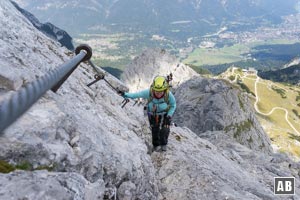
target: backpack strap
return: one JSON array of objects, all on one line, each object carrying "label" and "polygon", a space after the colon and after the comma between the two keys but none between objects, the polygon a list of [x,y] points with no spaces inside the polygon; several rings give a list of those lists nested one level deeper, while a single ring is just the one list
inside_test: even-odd
[{"label": "backpack strap", "polygon": [[[170,93],[169,89],[167,89],[164,95],[164,102],[167,103],[168,106],[166,110],[164,111],[168,112],[169,108],[170,110],[169,97],[169,91]],[[151,88],[150,87],[149,94],[150,92],[149,97],[147,103],[147,105],[152,101],[154,97],[153,96],[153,89]]]},{"label": "backpack strap", "polygon": [[168,112],[170,108],[169,97],[169,91],[170,93],[169,89],[167,89],[164,96],[164,100],[167,104],[168,106],[166,110],[166,112]]},{"label": "backpack strap", "polygon": [[164,96],[164,100],[169,106],[169,89],[167,89]]}]

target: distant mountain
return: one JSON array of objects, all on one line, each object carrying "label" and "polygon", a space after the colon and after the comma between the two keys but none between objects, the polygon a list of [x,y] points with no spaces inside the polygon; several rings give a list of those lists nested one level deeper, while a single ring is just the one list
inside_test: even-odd
[{"label": "distant mountain", "polygon": [[298,0],[213,0],[163,0],[89,0],[85,1],[81,0],[75,0],[71,1],[63,0],[46,0],[42,1],[34,0],[17,0],[23,7],[36,15],[41,21],[48,21],[62,27],[72,34],[98,30],[141,31],[148,31],[178,36],[182,35],[186,36],[204,34],[216,31],[221,27],[226,26],[230,29],[234,29],[246,27],[249,28],[268,23],[277,23],[281,22],[281,16],[295,13]]},{"label": "distant mountain", "polygon": [[263,78],[277,82],[285,82],[293,84],[300,84],[300,64],[292,66],[282,69],[273,71],[259,72],[258,75]]},{"label": "distant mountain", "polygon": [[172,88],[176,88],[178,85],[194,76],[198,76],[198,74],[191,68],[179,62],[178,61],[175,56],[170,54],[170,53],[158,48],[153,49],[147,49],[140,55],[134,58],[134,59],[125,69],[121,76],[121,80],[127,85],[130,91],[138,91],[149,87],[149,83],[151,83],[154,77],[158,75],[168,76],[171,72],[173,79],[171,83]]},{"label": "distant mountain", "polygon": [[283,68],[287,68],[292,66],[295,65],[299,65],[300,63],[300,58],[298,57],[297,57],[293,59],[288,63],[283,66]]},{"label": "distant mountain", "polygon": [[59,42],[63,46],[64,46],[70,50],[74,50],[74,46],[72,42],[72,37],[65,31],[48,22],[44,24],[39,21],[34,15],[27,11],[23,9],[16,3],[12,1],[12,4],[29,20],[34,26],[36,28],[45,34],[49,37]]}]

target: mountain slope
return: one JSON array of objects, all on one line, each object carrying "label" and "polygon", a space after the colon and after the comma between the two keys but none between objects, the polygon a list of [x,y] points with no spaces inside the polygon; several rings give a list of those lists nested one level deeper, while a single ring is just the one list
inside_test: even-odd
[{"label": "mountain slope", "polygon": [[15,7],[28,19],[29,19],[34,26],[35,27],[51,38],[57,41],[58,41],[64,46],[70,50],[74,50],[74,45],[73,47],[72,39],[68,33],[63,30],[62,30],[50,23],[46,23],[44,24],[40,23],[38,19],[33,15],[29,12],[21,8],[14,2],[12,2]]},{"label": "mountain slope", "polygon": [[256,114],[264,130],[269,136],[272,142],[272,146],[275,151],[284,152],[296,160],[299,160],[300,153],[299,148],[299,140],[298,136],[300,133],[300,120],[298,111],[300,106],[300,92],[299,87],[295,86],[278,83],[268,80],[263,79],[252,72],[246,71],[242,72],[242,70],[238,68],[231,68],[222,74],[223,77],[242,88],[244,92],[248,93],[248,94],[251,99],[253,107],[256,111]]},{"label": "mountain slope", "polygon": [[202,78],[195,78],[185,82],[176,90],[175,95],[177,102],[178,108],[176,112],[178,114],[173,118],[179,126],[186,126],[203,138],[207,138],[215,144],[224,145],[227,143],[237,142],[248,147],[249,148],[258,151],[271,152],[270,141],[268,137],[265,133],[255,115],[255,113],[251,108],[249,99],[238,90],[227,83],[219,80]]},{"label": "mountain slope", "polygon": [[[195,76],[191,79],[180,82],[182,77],[178,76],[172,80],[181,83],[174,88],[177,101],[177,108],[172,121],[179,126],[171,128],[169,150],[166,155],[152,154],[152,159],[157,170],[158,177],[161,181],[158,185],[163,196],[167,199],[229,199],[276,199],[277,197],[270,193],[274,176],[283,176],[285,167],[282,162],[295,163],[283,154],[273,154],[270,144],[270,140],[261,127],[250,104],[249,98],[233,85],[222,81]],[[165,72],[166,68],[172,68],[174,61],[167,65],[158,65],[159,61],[166,61],[166,54],[161,55],[159,49],[155,54],[153,50],[145,52],[131,63],[125,73],[127,78],[123,77],[129,87],[141,89],[148,86],[140,86],[141,80],[151,80],[152,73],[148,73],[151,67],[156,72]],[[140,80],[136,76],[135,71],[131,69],[136,69]],[[298,178],[300,175],[292,175]],[[158,56],[153,58],[153,54]],[[146,72],[142,76],[142,71]]]},{"label": "mountain slope", "polygon": [[[147,199],[156,199],[158,193],[153,166],[145,144],[130,127],[137,127],[139,119],[129,119],[124,110],[115,104],[123,100],[103,82],[99,82],[92,90],[85,85],[92,80],[93,74],[88,72],[91,68],[83,64],[70,77],[56,94],[50,91],[22,117],[2,134],[0,138],[1,149],[0,153],[1,167],[7,163],[14,165],[25,163],[34,169],[39,168],[48,170],[18,171],[10,174],[0,173],[0,178],[5,187],[1,187],[0,199],[38,199],[102,199],[106,196],[127,195],[126,190],[135,184],[134,198]],[[71,58],[65,54],[71,54],[39,31],[7,1],[0,1],[0,10],[1,38],[0,58],[1,74],[1,86],[6,92],[1,98],[21,86],[47,73],[49,69],[54,68]],[[3,80],[9,81],[15,88],[2,85]],[[135,128],[139,133],[143,133],[140,128]],[[18,186],[26,181],[22,187]]]},{"label": "mountain slope", "polygon": [[282,82],[294,84],[300,84],[300,64],[296,65],[294,65],[286,68],[273,71],[269,71],[259,72],[258,75],[263,78],[277,82]]}]

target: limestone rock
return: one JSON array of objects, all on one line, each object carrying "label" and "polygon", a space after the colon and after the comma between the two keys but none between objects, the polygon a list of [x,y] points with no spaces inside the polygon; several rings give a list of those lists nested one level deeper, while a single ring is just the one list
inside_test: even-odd
[{"label": "limestone rock", "polygon": [[[34,171],[40,167],[50,167],[52,172],[42,171],[42,176],[54,175],[52,179],[43,180],[44,186],[59,181],[59,174],[65,173],[64,177],[69,176],[73,173],[82,179],[82,187],[88,187],[95,183],[101,183],[100,194],[104,198],[109,191],[114,191],[114,196],[122,183],[129,181],[137,187],[132,197],[136,199],[156,199],[158,192],[155,176],[155,171],[145,143],[135,132],[144,133],[140,125],[143,121],[138,116],[129,118],[127,113],[120,106],[122,99],[106,82],[100,81],[89,88],[85,85],[93,80],[94,70],[86,64],[81,64],[56,93],[49,91],[21,117],[1,134],[0,141],[0,160],[4,160],[14,166],[24,162],[30,163]],[[18,12],[9,1],[0,1],[1,42],[0,55],[0,76],[8,79],[13,83],[21,81],[22,85],[32,81],[71,58],[68,51],[36,30],[26,18]],[[24,190],[20,187],[20,198],[29,195],[27,199],[36,199],[34,188],[39,186],[31,172],[23,171],[24,176],[16,179],[10,179],[11,174],[1,174],[3,184],[15,186],[23,179],[30,179],[31,185],[29,189]],[[76,199],[93,199],[93,191],[87,190],[85,196],[80,196]],[[122,85],[117,79],[111,77],[107,79],[115,85]],[[57,188],[57,195],[64,196],[64,189]],[[14,88],[1,85],[7,93]],[[3,190],[2,196],[9,196],[9,190]],[[43,192],[47,189],[41,187],[39,191]],[[66,195],[66,198],[73,198],[72,195]],[[136,127],[134,132],[132,127]]]},{"label": "limestone rock", "polygon": [[270,140],[258,121],[247,97],[238,90],[228,83],[221,80],[203,78],[201,77],[197,77],[187,81],[179,86],[175,93],[175,95],[177,102],[177,109],[173,119],[178,126],[186,126],[188,127],[201,137],[205,138],[215,143],[225,144],[227,142],[236,141],[252,149],[269,153],[271,152]]},{"label": "limestone rock", "polygon": [[71,199],[77,200],[86,199],[103,199],[104,191],[105,187],[103,182],[100,181],[93,183],[88,182],[84,177],[76,173],[49,173],[45,171],[26,172],[22,171],[16,171],[7,175],[0,174],[0,199],[30,199],[34,200],[45,199],[54,199],[58,200]]},{"label": "limestone rock", "polygon": [[161,75],[162,76],[166,76],[172,73],[173,75],[173,80],[171,83],[172,87],[176,88],[179,84],[189,79],[193,76],[199,76],[196,72],[189,67],[179,62],[178,61],[175,56],[172,55],[162,49],[147,49],[139,56],[134,59],[125,69],[121,76],[121,80],[129,87],[129,92],[135,92],[144,89],[149,88],[155,76]]},{"label": "limestone rock", "polygon": [[[273,192],[273,181],[275,176],[294,176],[298,180],[300,175],[295,175],[291,169],[287,168],[282,160],[277,163],[272,163],[273,156],[256,152],[244,146],[237,143],[229,144],[221,149],[206,140],[200,138],[194,133],[186,128],[172,127],[169,142],[169,150],[163,153],[159,152],[154,152],[151,156],[157,172],[157,177],[160,181],[159,188],[161,195],[159,199],[178,199],[187,200],[202,199],[206,200],[215,199],[267,199],[271,200],[276,199],[288,199],[292,196],[275,196]],[[293,199],[297,199],[300,194],[298,190],[299,186],[296,186],[296,194]],[[294,163],[288,159],[287,163]]]}]

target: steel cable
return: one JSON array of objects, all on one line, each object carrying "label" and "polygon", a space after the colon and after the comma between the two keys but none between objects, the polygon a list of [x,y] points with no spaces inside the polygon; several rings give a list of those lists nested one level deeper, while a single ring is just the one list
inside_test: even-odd
[{"label": "steel cable", "polygon": [[[54,69],[45,75],[30,83],[13,94],[10,98],[6,99],[0,103],[0,134],[2,134],[4,129],[5,129],[15,121],[19,117],[23,114],[42,96],[51,88],[55,92],[62,83],[62,79],[66,79],[70,74],[80,63],[80,62],[88,60],[91,56],[91,52],[85,51],[81,49],[75,57],[65,63]],[[86,50],[85,48],[82,49]],[[55,85],[59,84],[58,86]],[[54,90],[53,89],[56,86]]]}]

